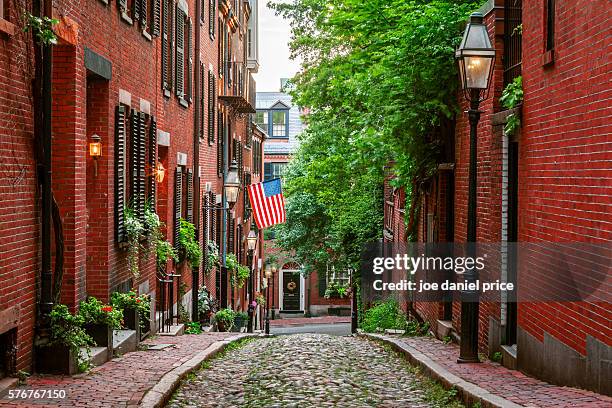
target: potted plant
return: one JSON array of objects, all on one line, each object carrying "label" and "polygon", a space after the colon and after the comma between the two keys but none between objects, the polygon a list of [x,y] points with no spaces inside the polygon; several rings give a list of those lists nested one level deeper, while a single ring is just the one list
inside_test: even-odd
[{"label": "potted plant", "polygon": [[[49,343],[41,346],[37,349],[36,357],[37,357],[36,365],[38,372],[58,374],[67,374],[71,375],[81,371],[85,371],[89,366],[90,346],[94,345],[94,340],[85,331],[83,327],[84,322],[83,318],[79,314],[75,315],[71,314],[66,305],[56,304],[53,308],[50,314],[50,339]],[[81,348],[85,348],[85,353],[81,353]]]},{"label": "potted plant", "polygon": [[344,298],[348,293],[348,286],[344,286],[339,284],[335,282],[331,282],[328,286],[325,292],[325,293],[324,297],[328,299],[333,298]]},{"label": "potted plant", "polygon": [[198,241],[195,237],[195,226],[191,223],[181,218],[180,221],[180,226],[178,236],[180,247],[180,261],[187,261],[191,267],[199,267],[203,253]]},{"label": "potted plant", "polygon": [[226,309],[222,309],[217,312],[214,317],[217,324],[217,327],[220,332],[225,332],[230,331],[234,323],[235,316],[235,312],[227,307]]},{"label": "potted plant", "polygon": [[206,267],[204,271],[207,274],[211,272],[213,268],[219,265],[219,252],[217,244],[213,241],[208,240],[207,245],[207,262]]},{"label": "potted plant", "polygon": [[126,293],[114,292],[111,297],[111,305],[117,309],[123,310],[123,315],[124,327],[129,329],[138,331],[143,328],[146,320],[150,313],[150,297],[145,294],[139,296],[133,291],[131,291]]},{"label": "potted plant", "polygon": [[201,324],[204,325],[210,323],[212,313],[214,313],[216,309],[216,301],[210,293],[206,287],[202,287],[198,292],[198,312]]},{"label": "potted plant", "polygon": [[79,308],[79,315],[83,318],[85,331],[90,335],[98,346],[112,348],[113,330],[117,330],[121,328],[121,324],[123,317],[122,309],[115,308],[109,305],[104,304],[94,297],[90,297],[85,301],[80,303]]},{"label": "potted plant", "polygon": [[234,318],[233,331],[236,332],[240,332],[242,328],[242,327],[246,326],[246,324],[248,321],[248,314],[245,312],[240,311],[235,313]]},{"label": "potted plant", "polygon": [[241,265],[234,254],[228,254],[226,257],[226,266],[229,272],[231,273],[230,278],[230,284],[234,287],[242,288],[250,275],[250,271],[248,267]]}]

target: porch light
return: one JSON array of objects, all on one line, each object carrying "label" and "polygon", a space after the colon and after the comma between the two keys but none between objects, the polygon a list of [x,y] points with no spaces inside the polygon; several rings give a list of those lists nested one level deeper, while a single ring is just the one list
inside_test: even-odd
[{"label": "porch light", "polygon": [[102,152],[102,148],[100,140],[101,140],[100,136],[96,134],[93,134],[91,138],[92,140],[93,141],[89,143],[89,152],[90,156],[94,159],[94,176],[97,176],[97,159],[101,156]]},{"label": "porch light", "polygon": [[236,202],[238,197],[238,194],[240,186],[240,182],[238,172],[238,168],[235,158],[231,164],[229,168],[229,172],[226,174],[224,182],[224,189],[226,198],[228,203],[232,204]]},{"label": "porch light", "polygon": [[257,233],[253,230],[251,230],[248,235],[247,238],[247,246],[249,251],[254,251],[257,243]]},{"label": "porch light", "polygon": [[155,179],[157,183],[162,183],[165,177],[165,169],[161,161],[159,161],[156,166],[154,174],[155,174]]},{"label": "porch light", "polygon": [[484,17],[482,13],[472,13],[466,28],[460,45],[456,52],[455,56],[458,61],[462,85],[468,99],[473,99],[475,92],[479,99],[484,99],[480,93],[488,91],[493,65],[495,57],[495,50],[491,44],[486,25],[483,23]]}]

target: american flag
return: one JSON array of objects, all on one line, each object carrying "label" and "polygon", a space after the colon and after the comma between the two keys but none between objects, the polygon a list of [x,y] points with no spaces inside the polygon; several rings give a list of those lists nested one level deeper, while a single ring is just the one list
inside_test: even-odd
[{"label": "american flag", "polygon": [[284,199],[281,186],[281,180],[277,178],[248,186],[248,191],[249,197],[254,213],[256,224],[259,229],[266,228],[277,224],[284,223],[286,218],[284,204]]}]

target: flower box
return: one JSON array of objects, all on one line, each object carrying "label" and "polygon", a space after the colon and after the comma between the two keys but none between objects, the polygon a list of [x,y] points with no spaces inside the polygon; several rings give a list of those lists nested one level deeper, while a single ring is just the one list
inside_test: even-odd
[{"label": "flower box", "polygon": [[106,324],[88,323],[84,325],[85,332],[92,337],[98,347],[103,347],[112,348],[113,342],[113,330]]},{"label": "flower box", "polygon": [[78,365],[76,353],[70,348],[61,344],[38,346],[36,349],[36,371],[40,373],[55,374],[64,374],[73,375],[78,373]]},{"label": "flower box", "polygon": [[124,321],[124,325],[127,329],[139,331],[140,327],[140,313],[136,309],[132,308],[127,308],[123,310]]}]

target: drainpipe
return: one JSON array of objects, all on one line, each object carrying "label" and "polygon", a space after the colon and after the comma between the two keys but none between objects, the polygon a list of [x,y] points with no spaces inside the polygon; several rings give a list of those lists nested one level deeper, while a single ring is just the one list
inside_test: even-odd
[{"label": "drainpipe", "polygon": [[[200,232],[200,182],[199,161],[200,157],[199,153],[200,135],[200,92],[201,86],[200,81],[201,77],[200,50],[201,45],[200,38],[200,32],[201,26],[200,22],[201,14],[201,2],[196,0],[196,9],[194,25],[195,25],[195,51],[196,61],[191,61],[195,66],[194,73],[195,77],[193,94],[194,98],[193,107],[194,105],[193,160],[193,197],[194,201],[193,210],[193,219],[195,227],[195,233],[197,242],[199,242]],[[192,321],[199,321],[198,306],[199,272],[201,268],[197,267],[192,267]],[[208,244],[204,243],[205,247]]]},{"label": "drainpipe", "polygon": [[222,191],[222,227],[221,231],[222,237],[222,254],[221,281],[220,285],[221,291],[220,298],[221,306],[224,308],[228,306],[227,299],[227,269],[226,265],[227,239],[227,230],[228,204],[224,186],[228,171],[229,149],[229,133],[227,130],[227,122],[224,120],[223,135],[223,173],[222,178],[223,182]]},{"label": "drainpipe", "polygon": [[[49,315],[53,305],[52,290],[51,244],[52,198],[51,182],[52,178],[51,154],[52,140],[52,95],[51,91],[52,71],[52,45],[42,45],[42,61],[39,57],[40,70],[36,70],[41,74],[39,113],[41,136],[41,153],[40,172],[41,194],[41,272],[39,310],[40,316],[39,329],[42,336],[46,335],[49,324]],[[52,17],[52,0],[44,0],[44,8],[41,9],[41,0],[35,0],[34,5],[34,14]]]}]

